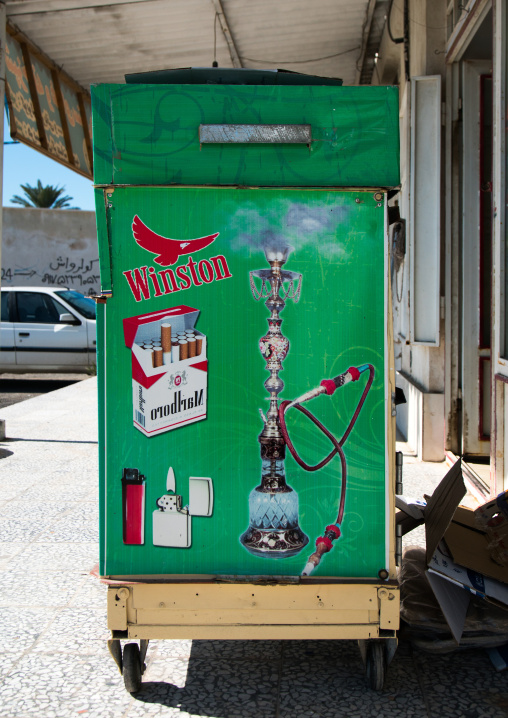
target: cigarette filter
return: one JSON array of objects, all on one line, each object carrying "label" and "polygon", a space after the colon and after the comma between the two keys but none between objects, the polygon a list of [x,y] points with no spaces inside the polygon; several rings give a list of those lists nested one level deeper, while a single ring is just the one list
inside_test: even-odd
[{"label": "cigarette filter", "polygon": [[179,341],[180,349],[180,360],[183,360],[188,358],[188,342],[185,340],[181,340]]},{"label": "cigarette filter", "polygon": [[172,328],[170,323],[165,322],[161,324],[161,342],[164,352],[171,351],[170,346],[171,348],[171,340]]},{"label": "cigarette filter", "polygon": [[203,336],[199,334],[196,338],[196,356],[200,355],[202,351],[203,340]]},{"label": "cigarette filter", "polygon": [[196,355],[196,341],[194,337],[188,339],[188,356],[191,357],[195,357]]},{"label": "cigarette filter", "polygon": [[163,365],[163,351],[162,347],[159,347],[154,349],[154,367],[159,367]]}]

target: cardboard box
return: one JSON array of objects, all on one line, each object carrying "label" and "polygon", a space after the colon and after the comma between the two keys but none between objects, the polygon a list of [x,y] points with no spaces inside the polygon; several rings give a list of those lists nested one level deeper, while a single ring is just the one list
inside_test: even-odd
[{"label": "cardboard box", "polygon": [[147,437],[160,434],[206,418],[207,404],[207,377],[208,363],[206,357],[206,336],[198,331],[200,354],[185,358],[167,356],[169,352],[162,352],[164,363],[160,366],[153,366],[153,351],[145,348],[145,343],[161,336],[161,325],[171,325],[171,334],[174,338],[178,332],[193,330],[199,314],[199,310],[183,305],[164,310],[123,319],[125,345],[132,351],[132,377],[133,425]]},{"label": "cardboard box", "polygon": [[508,610],[508,569],[495,563],[490,556],[487,535],[477,527],[473,510],[458,505],[466,492],[462,477],[462,469],[460,459],[450,470],[430,497],[424,510],[427,549],[426,554],[428,568],[426,575],[455,640],[460,642],[471,595],[475,595]]},{"label": "cardboard box", "polygon": [[475,518],[478,527],[485,531],[488,541],[488,545],[489,551],[494,561],[505,566],[508,565],[508,491],[501,493],[494,499],[482,505],[475,510]]}]

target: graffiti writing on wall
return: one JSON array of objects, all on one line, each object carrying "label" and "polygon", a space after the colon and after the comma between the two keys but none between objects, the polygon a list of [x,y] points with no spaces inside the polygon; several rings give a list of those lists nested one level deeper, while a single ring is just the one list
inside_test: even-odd
[{"label": "graffiti writing on wall", "polygon": [[6,283],[35,285],[46,284],[50,286],[66,286],[74,289],[84,294],[92,295],[100,293],[99,258],[89,260],[82,257],[59,256],[52,260],[43,268],[33,265],[29,267],[15,267],[9,266],[1,268],[1,281]]}]

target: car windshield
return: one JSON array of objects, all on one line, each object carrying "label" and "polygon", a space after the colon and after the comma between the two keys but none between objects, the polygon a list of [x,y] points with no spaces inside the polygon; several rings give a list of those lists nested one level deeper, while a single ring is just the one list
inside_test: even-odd
[{"label": "car windshield", "polygon": [[92,299],[72,290],[62,290],[54,292],[75,309],[83,316],[88,319],[96,320],[96,304]]}]

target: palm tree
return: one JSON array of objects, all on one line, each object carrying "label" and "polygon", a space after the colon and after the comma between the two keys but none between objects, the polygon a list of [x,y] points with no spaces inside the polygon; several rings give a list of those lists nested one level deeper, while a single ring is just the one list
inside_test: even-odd
[{"label": "palm tree", "polygon": [[11,202],[29,208],[74,209],[80,209],[77,207],[70,207],[69,203],[73,198],[69,196],[61,196],[66,187],[55,187],[51,185],[43,186],[39,178],[35,187],[28,184],[21,186],[26,196],[26,198],[15,195],[11,198]]}]

